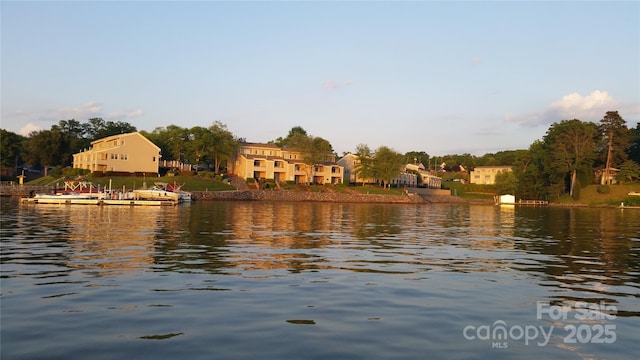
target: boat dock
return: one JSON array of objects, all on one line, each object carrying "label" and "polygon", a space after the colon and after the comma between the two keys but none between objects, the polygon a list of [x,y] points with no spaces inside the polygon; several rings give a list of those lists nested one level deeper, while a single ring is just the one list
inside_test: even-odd
[{"label": "boat dock", "polygon": [[542,200],[519,200],[516,203],[516,205],[539,206],[548,206],[548,201]]},{"label": "boat dock", "polygon": [[39,198],[22,198],[21,203],[40,204],[49,204],[72,205],[95,205],[99,206],[106,205],[135,206],[174,206],[178,204],[178,201],[164,200],[145,200],[123,199],[67,199]]},{"label": "boat dock", "polygon": [[512,205],[533,206],[548,206],[548,201],[544,200],[526,200],[520,199],[516,201],[514,195],[507,194],[498,196],[498,195],[494,196],[494,201],[496,205]]}]

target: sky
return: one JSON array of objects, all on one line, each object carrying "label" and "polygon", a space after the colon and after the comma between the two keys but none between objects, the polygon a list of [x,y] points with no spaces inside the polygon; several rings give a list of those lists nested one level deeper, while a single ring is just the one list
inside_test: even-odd
[{"label": "sky", "polygon": [[445,1],[197,1],[193,2],[147,1],[5,1],[0,2],[1,30],[0,128],[25,135],[72,118],[82,123],[93,117],[126,122],[143,131],[171,125],[188,128],[222,122],[235,135],[251,142],[267,142],[287,135],[290,129],[299,125],[310,135],[328,140],[338,154],[353,152],[360,143],[374,150],[383,145],[399,152],[423,151],[433,156],[468,153],[479,156],[505,150],[527,149],[535,140],[541,140],[552,123],[572,119],[599,122],[607,111],[618,111],[631,129],[640,121],[640,2],[636,1]]}]

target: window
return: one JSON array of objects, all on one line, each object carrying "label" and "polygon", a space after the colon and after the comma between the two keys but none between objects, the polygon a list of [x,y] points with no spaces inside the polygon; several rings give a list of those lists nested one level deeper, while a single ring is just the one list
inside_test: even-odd
[{"label": "window", "polygon": [[110,154],[110,159],[113,160],[117,160],[117,154],[113,153]]}]

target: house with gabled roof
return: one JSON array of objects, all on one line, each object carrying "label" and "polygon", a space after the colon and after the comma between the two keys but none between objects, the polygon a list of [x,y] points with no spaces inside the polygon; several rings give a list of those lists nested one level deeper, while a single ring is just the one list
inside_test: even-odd
[{"label": "house with gabled roof", "polygon": [[89,169],[91,172],[157,175],[159,171],[159,163],[161,156],[160,148],[144,136],[138,132],[115,135],[96,140],[92,142],[90,148],[81,150],[79,153],[73,154],[73,168]]},{"label": "house with gabled roof", "polygon": [[497,174],[504,172],[512,172],[512,166],[476,166],[470,173],[469,179],[471,184],[491,185],[495,184],[495,179]]}]

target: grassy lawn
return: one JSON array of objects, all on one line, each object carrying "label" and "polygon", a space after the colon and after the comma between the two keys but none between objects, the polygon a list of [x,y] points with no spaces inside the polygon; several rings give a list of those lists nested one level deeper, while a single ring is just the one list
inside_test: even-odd
[{"label": "grassy lawn", "polygon": [[630,192],[640,192],[640,183],[628,183],[630,184],[612,185],[609,187],[610,191],[609,193],[602,193],[598,192],[599,185],[590,185],[585,187],[580,190],[580,196],[579,200],[572,199],[568,194],[553,202],[558,204],[573,205],[607,206],[618,206],[622,202],[628,206],[640,206],[640,196],[631,196],[627,194]]},{"label": "grassy lawn", "polygon": [[443,188],[451,190],[451,194],[466,199],[488,199],[492,200],[496,194],[493,190],[493,186],[481,186],[475,185],[472,187],[468,185],[463,184],[459,182],[443,182]]},{"label": "grassy lawn", "polygon": [[344,184],[334,185],[316,185],[294,184],[282,184],[282,189],[285,190],[297,191],[314,192],[327,192],[350,193],[372,194],[395,195],[403,195],[405,190],[396,188],[386,189],[376,186],[364,186],[359,185],[355,186],[343,185]]},{"label": "grassy lawn", "polygon": [[[565,195],[558,199],[551,201],[552,203],[566,205],[610,206],[618,206],[622,202],[628,206],[640,206],[640,196],[631,196],[627,194],[630,192],[640,192],[640,183],[628,183],[630,184],[613,185],[609,187],[610,191],[607,193],[598,192],[599,185],[588,185],[580,190],[580,196],[579,200],[572,199],[569,195]],[[451,194],[467,199],[493,199],[494,194],[492,186],[487,186],[483,189],[476,185],[474,187],[457,182],[444,182],[443,187],[451,189]]]}]

